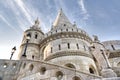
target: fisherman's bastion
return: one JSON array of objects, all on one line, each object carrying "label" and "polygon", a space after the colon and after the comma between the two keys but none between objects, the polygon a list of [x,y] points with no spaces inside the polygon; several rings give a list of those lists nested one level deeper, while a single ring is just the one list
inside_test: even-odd
[{"label": "fisherman's bastion", "polygon": [[24,32],[23,38],[22,42],[20,46],[20,51],[18,57],[20,58],[17,60],[13,60],[1,59],[0,62],[0,80],[120,80],[120,40],[113,40],[101,42],[95,34],[92,38],[83,30],[79,28],[78,27],[75,23],[71,23],[67,17],[64,13],[62,9],[60,10],[59,10],[58,14],[53,24],[50,31],[46,33],[43,32],[40,27],[40,23],[38,19],[34,21],[36,22],[31,27]]}]

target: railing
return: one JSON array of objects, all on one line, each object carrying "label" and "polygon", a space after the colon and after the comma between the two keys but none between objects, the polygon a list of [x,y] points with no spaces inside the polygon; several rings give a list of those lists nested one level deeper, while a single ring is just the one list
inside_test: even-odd
[{"label": "railing", "polygon": [[107,78],[95,79],[90,79],[93,80],[120,80],[120,77],[114,77],[112,78]]}]

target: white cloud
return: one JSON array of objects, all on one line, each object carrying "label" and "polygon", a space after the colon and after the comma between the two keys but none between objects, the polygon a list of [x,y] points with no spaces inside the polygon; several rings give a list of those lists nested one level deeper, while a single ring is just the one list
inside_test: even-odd
[{"label": "white cloud", "polygon": [[84,15],[83,20],[87,20],[89,17],[89,15],[86,8],[85,9],[84,0],[79,0],[79,2],[78,2],[82,12],[80,13]]},{"label": "white cloud", "polygon": [[12,26],[7,20],[8,19],[4,19],[6,18],[1,15],[0,16],[0,20],[1,19],[11,28],[16,32],[19,34],[19,32],[15,29],[16,28]]},{"label": "white cloud", "polygon": [[13,0],[16,2],[20,9],[23,13],[27,19],[32,25],[33,21],[32,23],[32,17],[31,17],[29,9],[26,7],[22,0]]}]

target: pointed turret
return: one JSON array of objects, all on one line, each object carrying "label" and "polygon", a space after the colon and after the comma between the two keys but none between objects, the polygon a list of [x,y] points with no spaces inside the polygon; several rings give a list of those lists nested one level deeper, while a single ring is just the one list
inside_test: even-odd
[{"label": "pointed turret", "polygon": [[71,22],[69,21],[65,14],[64,14],[62,9],[61,8],[53,24],[52,30],[54,28],[65,26],[72,26]]}]

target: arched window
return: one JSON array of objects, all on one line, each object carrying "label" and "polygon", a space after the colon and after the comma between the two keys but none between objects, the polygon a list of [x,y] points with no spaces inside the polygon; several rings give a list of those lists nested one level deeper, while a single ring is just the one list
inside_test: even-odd
[{"label": "arched window", "polygon": [[6,63],[4,63],[3,67],[6,68],[8,67],[8,64]]},{"label": "arched window", "polygon": [[30,71],[32,71],[34,67],[32,63],[29,68]]},{"label": "arched window", "polygon": [[116,65],[119,67],[120,67],[120,62]]},{"label": "arched window", "polygon": [[69,63],[64,65],[67,67],[72,68],[76,69],[75,68],[75,66],[73,64]]},{"label": "arched window", "polygon": [[81,80],[79,77],[75,76],[71,79],[74,80]]},{"label": "arched window", "polygon": [[40,73],[43,74],[45,74],[46,70],[46,68],[45,67],[41,67],[40,69]]},{"label": "arched window", "polygon": [[56,76],[58,80],[61,80],[63,77],[63,73],[61,71],[57,71],[59,72],[56,72]]},{"label": "arched window", "polygon": [[27,36],[31,37],[31,33],[29,33],[25,36]]},{"label": "arched window", "polygon": [[89,68],[89,72],[93,74],[94,74],[94,70],[91,68]]}]

